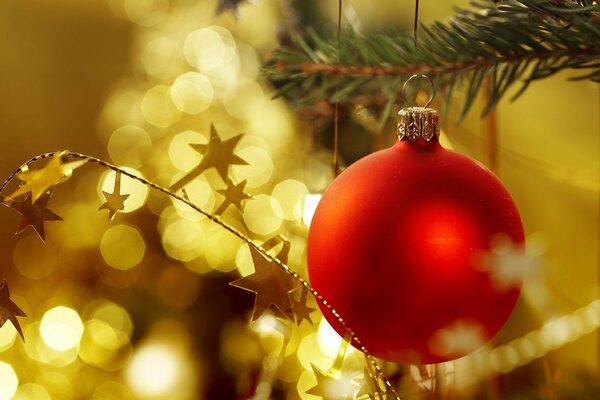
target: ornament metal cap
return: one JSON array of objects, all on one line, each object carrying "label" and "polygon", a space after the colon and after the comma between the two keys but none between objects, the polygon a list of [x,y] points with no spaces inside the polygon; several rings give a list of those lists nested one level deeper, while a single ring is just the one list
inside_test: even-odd
[{"label": "ornament metal cap", "polygon": [[398,119],[397,134],[399,140],[408,140],[415,142],[419,137],[423,138],[427,142],[431,141],[433,137],[438,137],[440,132],[439,123],[439,116],[436,110],[430,108],[420,107],[410,107],[401,109],[398,113]]},{"label": "ornament metal cap", "polygon": [[[435,92],[433,82],[428,76],[414,74],[404,84],[402,89],[404,97],[410,107],[401,109],[398,113],[398,120],[397,133],[399,140],[409,140],[413,142],[422,137],[427,142],[431,141],[434,137],[438,137],[440,132],[439,123],[439,116],[436,110],[428,107],[434,96]],[[407,85],[412,81],[419,78],[424,78],[430,86],[431,94],[427,102],[424,107],[413,107],[409,98],[406,93]]]}]

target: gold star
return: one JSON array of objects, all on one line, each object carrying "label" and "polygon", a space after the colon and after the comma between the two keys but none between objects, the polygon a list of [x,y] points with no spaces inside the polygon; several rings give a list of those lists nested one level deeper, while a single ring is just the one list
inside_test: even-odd
[{"label": "gold star", "polygon": [[375,400],[375,394],[377,393],[378,389],[377,381],[372,377],[367,368],[365,368],[363,378],[356,381],[360,384],[359,392],[355,396],[357,399],[366,394],[371,400]]},{"label": "gold star", "polygon": [[10,202],[9,198],[7,202],[3,202],[3,204],[14,209],[22,215],[20,223],[15,234],[20,233],[30,226],[34,229],[42,241],[45,241],[44,226],[44,221],[62,221],[62,218],[47,208],[47,205],[52,191],[48,191],[39,198],[37,202],[33,203],[32,202],[31,194],[27,194],[25,200],[20,202]]},{"label": "gold star", "polygon": [[10,298],[10,294],[7,282],[5,280],[0,286],[0,328],[9,320],[13,325],[23,340],[24,340],[23,332],[19,323],[16,317],[26,317],[26,315]]},{"label": "gold star", "polygon": [[212,167],[216,168],[223,181],[227,180],[229,165],[247,165],[248,163],[234,153],[234,149],[243,135],[238,135],[224,141],[221,140],[214,126],[211,123],[211,135],[209,144],[190,144],[191,147],[200,152],[206,152],[199,165],[194,168],[183,177],[172,185],[170,188],[173,192],[177,192],[204,171]]},{"label": "gold star", "polygon": [[274,310],[282,316],[293,321],[292,305],[288,294],[296,288],[297,282],[276,263],[268,260],[257,251],[253,246],[249,246],[255,269],[254,273],[230,283],[230,285],[256,293],[255,305],[253,311],[252,321],[256,320],[267,310],[274,305]]},{"label": "gold star", "polygon": [[351,381],[347,379],[340,379],[322,371],[312,363],[310,363],[317,381],[316,385],[305,392],[308,394],[319,396],[325,400],[347,400],[355,398],[354,394],[356,390],[355,384]]},{"label": "gold star", "polygon": [[27,193],[31,193],[33,203],[35,203],[47,190],[56,185],[65,181],[72,175],[72,171],[86,163],[88,160],[81,160],[70,162],[63,164],[61,158],[67,154],[67,151],[62,151],[54,154],[50,160],[43,168],[35,170],[29,170],[25,167],[15,176],[25,183],[7,197],[14,198]]},{"label": "gold star", "polygon": [[304,285],[301,289],[300,299],[296,300],[292,298],[293,311],[296,317],[296,322],[299,327],[303,321],[303,320],[307,320],[312,326],[314,324],[310,315],[313,312],[317,310],[307,306],[307,301],[308,289]]},{"label": "gold star", "polygon": [[246,200],[251,198],[252,196],[244,192],[244,189],[247,183],[247,180],[243,180],[243,181],[236,185],[227,177],[227,185],[226,189],[217,190],[218,193],[222,194],[225,198],[219,207],[215,212],[216,215],[220,215],[226,210],[229,205],[234,205],[238,210],[242,211],[241,205],[242,201]]},{"label": "gold star", "polygon": [[106,200],[104,204],[99,207],[99,210],[106,209],[109,211],[109,218],[111,221],[114,217],[117,211],[121,211],[124,210],[124,202],[129,196],[129,194],[120,194],[121,177],[121,173],[117,172],[115,176],[115,180],[113,192],[111,193],[103,191],[102,192]]}]

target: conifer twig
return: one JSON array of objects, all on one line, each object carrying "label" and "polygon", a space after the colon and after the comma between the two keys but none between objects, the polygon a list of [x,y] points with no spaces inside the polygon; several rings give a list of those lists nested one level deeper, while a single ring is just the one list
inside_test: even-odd
[{"label": "conifer twig", "polygon": [[[523,93],[531,82],[548,77],[565,69],[579,69],[573,79],[588,79],[600,83],[600,6],[597,1],[515,0],[503,2],[475,2],[470,10],[458,10],[452,19],[444,23],[438,22],[421,26],[416,47],[412,33],[395,30],[364,36],[349,31],[341,35],[339,48],[334,39],[325,38],[307,28],[307,36],[293,35],[293,47],[282,47],[276,50],[265,71],[278,88],[277,95],[291,98],[302,107],[323,102],[357,103],[357,99],[384,95],[390,104],[395,102],[403,82],[412,74],[425,74],[430,76],[439,88],[446,88],[446,103],[453,100],[455,88],[465,93],[461,106],[462,116],[466,114],[488,77],[490,81],[490,93],[483,113],[488,114],[515,83],[521,82],[522,86],[513,99]],[[382,120],[388,119],[390,106],[381,107],[389,112],[382,114]]]}]

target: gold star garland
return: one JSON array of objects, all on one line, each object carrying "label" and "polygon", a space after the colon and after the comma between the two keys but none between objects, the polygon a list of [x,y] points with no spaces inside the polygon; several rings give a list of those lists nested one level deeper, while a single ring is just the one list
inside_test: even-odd
[{"label": "gold star garland", "polygon": [[105,198],[105,202],[99,207],[99,211],[105,209],[109,211],[109,220],[113,219],[117,211],[120,211],[124,210],[124,201],[131,195],[127,194],[120,194],[121,180],[121,173],[116,171],[113,192],[111,193],[103,191],[102,192]]},{"label": "gold star garland", "polygon": [[17,317],[26,317],[26,314],[11,300],[9,288],[7,282],[4,280],[0,285],[0,328],[7,322],[5,321],[10,321],[21,337],[24,341],[24,336],[20,324],[17,319]]},{"label": "gold star garland", "polygon": [[72,174],[73,170],[81,166],[88,161],[84,159],[64,164],[61,159],[69,153],[67,151],[55,152],[51,159],[43,168],[36,170],[29,170],[28,164],[25,164],[15,176],[24,183],[12,193],[8,197],[13,199],[21,195],[29,193],[31,194],[32,203],[34,203],[45,193],[52,187],[67,180]]},{"label": "gold star garland", "polygon": [[[255,273],[232,283],[240,283],[239,287],[257,293],[258,312],[262,313],[266,308],[262,309],[268,301],[267,309],[272,306],[287,318],[293,321],[293,307],[289,295],[300,285],[313,295],[329,312],[336,317],[358,349],[364,352],[369,364],[374,368],[374,375],[381,379],[388,392],[388,398],[400,399],[395,390],[376,361],[349,328],[339,314],[309,283],[288,267],[284,261],[289,253],[289,242],[283,241],[284,245],[277,258],[270,256],[265,248],[257,245],[245,234],[223,221],[217,216],[206,211],[188,200],[187,194],[179,195],[176,192],[208,168],[215,167],[225,182],[229,165],[234,164],[243,165],[248,163],[232,152],[242,136],[239,135],[222,142],[213,126],[211,126],[211,142],[207,145],[196,145],[192,147],[208,151],[199,165],[168,189],[129,172],[103,160],[83,154],[64,151],[39,155],[27,161],[23,166],[8,177],[0,187],[0,194],[15,177],[26,183],[12,193],[11,198],[30,192],[34,202],[53,186],[63,182],[71,176],[73,170],[87,162],[96,164],[126,176],[182,202],[242,240],[249,246],[256,269]],[[276,280],[278,294],[274,296],[267,294],[259,301],[264,283],[259,277]],[[39,170],[29,171],[29,165],[45,158],[52,158],[46,167]],[[10,301],[11,306],[10,321],[16,321],[15,316],[21,316],[22,311]],[[62,158],[74,158],[78,160],[62,164]],[[276,243],[272,240],[264,245]],[[253,320],[256,312],[255,306]]]},{"label": "gold star garland", "polygon": [[247,183],[247,180],[243,180],[237,185],[229,178],[227,178],[227,185],[225,189],[216,190],[217,192],[223,195],[224,199],[220,206],[214,213],[216,215],[220,215],[231,205],[235,206],[239,211],[242,211],[242,202],[253,197],[243,191]]},{"label": "gold star garland", "polygon": [[204,153],[204,156],[199,164],[171,186],[170,189],[172,192],[176,192],[188,184],[206,170],[210,168],[215,168],[224,182],[227,180],[229,165],[248,165],[246,161],[234,153],[235,148],[243,135],[238,135],[222,141],[217,132],[215,127],[211,123],[211,129],[210,140],[208,144],[190,144],[191,147],[199,152]]},{"label": "gold star garland", "polygon": [[267,310],[272,306],[275,312],[282,317],[293,320],[292,304],[289,297],[289,293],[297,288],[297,282],[290,276],[283,271],[277,264],[261,255],[255,248],[251,246],[250,250],[253,262],[255,268],[255,272],[247,276],[231,282],[230,285],[256,293],[255,303],[252,316],[252,321],[256,320]]},{"label": "gold star garland", "polygon": [[307,390],[306,393],[321,397],[325,400],[349,400],[354,399],[357,389],[356,382],[350,379],[342,374],[342,369],[345,358],[352,335],[347,333],[341,342],[340,347],[331,367],[328,371],[323,371],[313,364],[311,364],[317,383],[315,386]]},{"label": "gold star garland", "polygon": [[31,226],[43,242],[45,241],[44,222],[47,221],[62,221],[63,219],[52,211],[47,208],[48,202],[51,195],[51,191],[46,191],[34,204],[32,201],[32,196],[28,193],[23,201],[17,202],[0,196],[2,204],[14,209],[22,215],[21,220],[17,229],[15,235],[20,233]]}]

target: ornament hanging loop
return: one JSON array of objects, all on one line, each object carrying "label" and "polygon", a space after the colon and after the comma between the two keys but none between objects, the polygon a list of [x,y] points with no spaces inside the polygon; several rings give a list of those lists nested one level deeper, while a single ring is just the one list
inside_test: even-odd
[{"label": "ornament hanging loop", "polygon": [[[407,95],[407,88],[408,84],[415,80],[420,78],[425,80],[428,84],[428,89],[429,97],[426,103],[423,108],[427,108],[432,101],[435,95],[435,90],[434,85],[432,80],[429,76],[422,74],[414,74],[406,80],[403,86],[402,91],[403,96],[409,107],[414,107],[414,105]],[[416,91],[414,98],[415,102],[419,90],[420,86]]]},{"label": "ornament hanging loop", "polygon": [[[398,118],[397,135],[399,140],[410,140],[412,143],[421,138],[429,143],[434,137],[438,137],[440,132],[438,113],[433,109],[427,108],[433,99],[435,92],[433,81],[427,75],[419,74],[413,74],[404,84],[402,90],[403,95],[409,107],[401,109],[398,113]],[[420,78],[425,79],[428,83],[430,95],[424,107],[415,107],[407,95],[407,89],[409,83]],[[415,101],[420,88],[418,85],[414,99]]]}]

